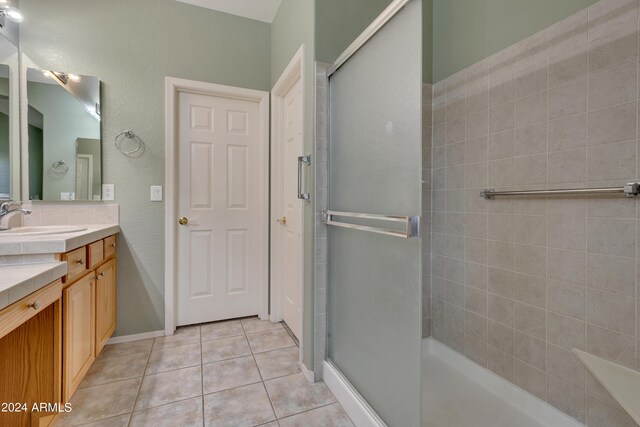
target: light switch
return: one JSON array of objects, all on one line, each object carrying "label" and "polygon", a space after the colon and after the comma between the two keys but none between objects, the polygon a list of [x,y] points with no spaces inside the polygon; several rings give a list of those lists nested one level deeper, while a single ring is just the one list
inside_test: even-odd
[{"label": "light switch", "polygon": [[105,201],[114,201],[115,199],[115,188],[114,184],[103,184],[102,187],[102,200]]},{"label": "light switch", "polygon": [[163,200],[163,189],[161,185],[152,185],[150,188],[150,201],[156,201],[158,202]]}]

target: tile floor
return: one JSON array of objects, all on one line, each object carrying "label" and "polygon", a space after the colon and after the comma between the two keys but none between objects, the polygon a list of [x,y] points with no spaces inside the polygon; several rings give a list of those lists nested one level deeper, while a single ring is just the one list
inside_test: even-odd
[{"label": "tile floor", "polygon": [[107,346],[95,362],[71,400],[74,410],[57,419],[56,426],[77,426],[124,427],[128,426],[177,427],[199,426],[330,427],[348,427],[353,425],[344,411],[324,383],[309,384],[300,371],[298,363],[298,348],[282,324],[247,318],[178,329],[173,336]]}]

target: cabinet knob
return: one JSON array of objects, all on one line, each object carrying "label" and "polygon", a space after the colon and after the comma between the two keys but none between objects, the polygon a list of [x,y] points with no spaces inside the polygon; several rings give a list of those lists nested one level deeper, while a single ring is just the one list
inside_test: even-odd
[{"label": "cabinet knob", "polygon": [[277,222],[281,224],[281,225],[285,225],[287,224],[287,220],[286,216],[284,216],[282,217],[277,219]]},{"label": "cabinet knob", "polygon": [[111,246],[112,248],[116,248],[116,243],[112,243]]},{"label": "cabinet knob", "polygon": [[97,279],[100,280],[104,278],[104,274],[102,273],[101,273],[97,275]]},{"label": "cabinet knob", "polygon": [[77,259],[77,264],[84,265],[84,261],[83,259],[79,259],[78,261]]},{"label": "cabinet knob", "polygon": [[33,310],[38,310],[40,307],[40,303],[37,301],[33,302],[35,303],[29,304],[29,307],[35,309]]}]

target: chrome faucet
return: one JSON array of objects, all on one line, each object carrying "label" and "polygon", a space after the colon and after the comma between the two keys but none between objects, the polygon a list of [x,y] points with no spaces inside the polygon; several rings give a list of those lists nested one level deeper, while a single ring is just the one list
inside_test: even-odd
[{"label": "chrome faucet", "polygon": [[28,215],[33,211],[26,209],[18,208],[10,209],[14,204],[19,206],[23,203],[19,202],[8,201],[0,204],[0,231],[5,231],[9,229],[9,220],[13,215],[21,213],[21,214]]}]

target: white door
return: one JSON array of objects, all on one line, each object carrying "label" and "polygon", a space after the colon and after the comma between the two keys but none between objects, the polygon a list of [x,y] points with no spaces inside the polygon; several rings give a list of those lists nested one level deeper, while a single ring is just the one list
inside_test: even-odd
[{"label": "white door", "polygon": [[89,200],[93,199],[90,197],[92,189],[89,185],[90,177],[89,173],[90,167],[90,159],[88,156],[84,156],[78,155],[76,161],[76,189],[75,191],[77,200]]},{"label": "white door", "polygon": [[301,274],[302,252],[302,201],[297,198],[298,167],[297,160],[302,153],[302,131],[303,127],[302,106],[302,90],[301,79],[297,82],[284,97],[283,122],[283,143],[282,156],[283,174],[282,215],[287,221],[278,221],[282,238],[281,255],[281,274],[283,289],[283,319],[297,338],[301,338],[301,293],[302,279]]},{"label": "white door", "polygon": [[262,279],[259,272],[261,216],[259,193],[263,187],[260,182],[261,148],[259,103],[221,97],[179,93],[179,155],[178,216],[189,222],[178,226],[177,326],[258,314],[258,287]]}]

